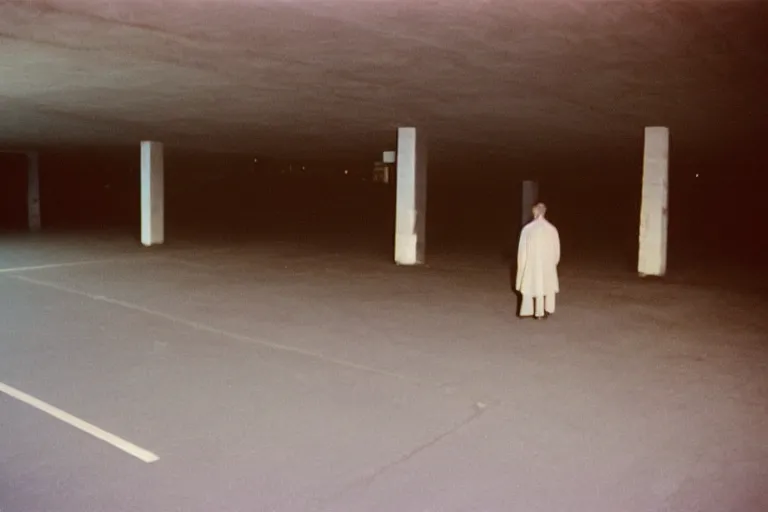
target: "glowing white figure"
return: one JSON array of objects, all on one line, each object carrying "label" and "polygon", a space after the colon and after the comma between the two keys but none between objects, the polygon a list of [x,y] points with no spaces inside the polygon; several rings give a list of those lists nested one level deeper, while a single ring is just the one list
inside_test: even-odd
[{"label": "glowing white figure", "polygon": [[543,318],[548,314],[555,313],[555,298],[559,290],[559,281],[557,269],[560,259],[560,242],[558,230],[545,218],[546,206],[542,203],[538,203],[532,209],[534,219],[522,228],[519,243],[516,282],[516,290],[520,292],[522,296],[521,317],[530,317]]}]

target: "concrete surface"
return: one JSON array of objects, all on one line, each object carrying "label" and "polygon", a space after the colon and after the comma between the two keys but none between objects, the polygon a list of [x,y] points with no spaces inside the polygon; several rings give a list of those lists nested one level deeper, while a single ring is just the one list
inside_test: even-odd
[{"label": "concrete surface", "polygon": [[434,157],[448,163],[492,154],[500,159],[535,161],[556,154],[604,154],[619,147],[639,155],[644,125],[670,125],[678,155],[682,147],[721,152],[732,167],[736,148],[759,152],[766,128],[765,111],[765,28],[768,6],[763,0],[616,1],[612,0],[442,0],[426,2],[407,0],[265,0],[208,2],[184,0],[4,0],[0,7],[0,144],[7,147],[134,146],[141,140],[160,140],[172,148],[233,152],[287,158],[358,158],[371,163],[394,144],[397,126],[419,126],[429,131]]},{"label": "concrete surface", "polygon": [[565,262],[557,315],[544,322],[518,321],[504,266],[457,257],[432,257],[428,268],[402,268],[358,251],[320,251],[305,241],[217,243],[197,240],[142,251],[134,240],[107,235],[3,236],[0,243],[0,380],[158,454],[161,460],[148,465],[9,397],[0,395],[0,508],[3,512],[172,511],[411,511],[760,512],[768,509],[768,351],[764,297],[750,292],[581,273],[578,266]]}]

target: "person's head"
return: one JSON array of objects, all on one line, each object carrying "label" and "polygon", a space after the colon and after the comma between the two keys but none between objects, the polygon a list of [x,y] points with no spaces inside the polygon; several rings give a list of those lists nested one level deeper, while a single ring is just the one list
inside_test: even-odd
[{"label": "person's head", "polygon": [[533,206],[532,211],[534,220],[535,219],[544,218],[546,213],[547,209],[546,205],[543,203],[537,203],[537,204]]}]

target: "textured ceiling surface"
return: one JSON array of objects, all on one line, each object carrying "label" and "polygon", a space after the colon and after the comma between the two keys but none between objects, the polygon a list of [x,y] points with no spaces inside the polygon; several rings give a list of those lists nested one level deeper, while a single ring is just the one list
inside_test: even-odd
[{"label": "textured ceiling surface", "polygon": [[64,0],[0,1],[0,147],[125,146],[147,138],[175,147],[286,157],[375,157],[392,146],[397,125],[423,126],[430,139],[430,155],[456,159],[471,153],[509,156],[641,145],[644,125],[669,125],[675,141],[693,148],[730,145],[763,139],[768,117],[768,1],[568,0]]}]

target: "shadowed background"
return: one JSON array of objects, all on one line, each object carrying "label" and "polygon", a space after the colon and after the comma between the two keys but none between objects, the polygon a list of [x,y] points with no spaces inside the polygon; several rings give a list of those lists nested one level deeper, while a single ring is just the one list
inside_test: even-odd
[{"label": "shadowed background", "polygon": [[[167,231],[200,230],[261,236],[268,233],[341,234],[351,239],[372,241],[383,258],[391,255],[394,189],[363,182],[383,150],[396,149],[396,127],[415,124],[429,136],[428,252],[454,250],[507,255],[519,228],[521,179],[537,179],[553,220],[561,229],[567,258],[582,258],[631,270],[636,257],[644,125],[670,126],[670,272],[707,260],[734,267],[762,263],[768,215],[764,201],[766,157],[761,148],[766,126],[765,70],[768,63],[768,6],[756,1],[636,2],[581,0],[459,2],[350,1],[165,2],[5,1],[0,9],[0,147],[41,150],[43,223],[48,228],[124,226],[136,231],[138,223],[138,141],[159,140],[167,146]],[[0,155],[3,202],[2,227],[16,229],[25,224],[23,160],[17,155]],[[306,166],[310,172],[279,173]]]}]

